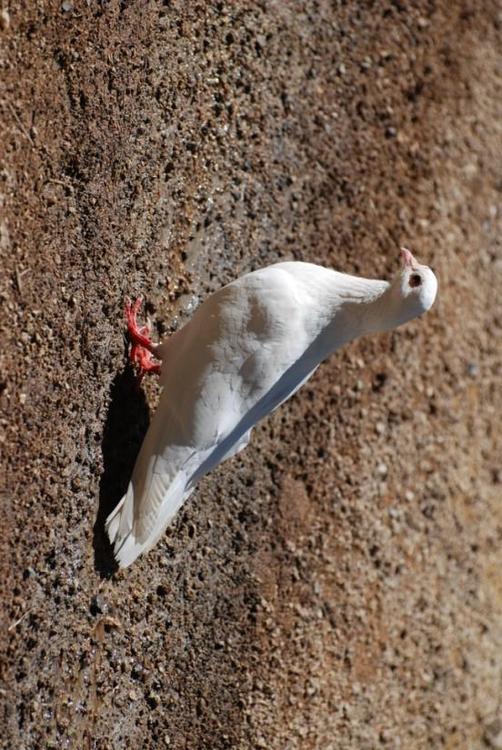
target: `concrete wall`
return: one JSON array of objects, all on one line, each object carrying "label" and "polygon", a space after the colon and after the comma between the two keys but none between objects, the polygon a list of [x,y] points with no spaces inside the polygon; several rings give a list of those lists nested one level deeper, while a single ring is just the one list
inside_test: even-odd
[{"label": "concrete wall", "polygon": [[[3,748],[129,748],[314,750],[502,747],[500,706],[502,665],[500,398],[502,120],[500,4],[494,1],[270,2],[28,1],[4,4],[1,37],[2,181],[1,185],[3,457],[5,472],[2,607]],[[110,577],[101,521],[124,489],[158,392],[152,380],[138,393],[126,361],[123,308],[125,296],[144,295],[156,336],[166,335],[184,322],[203,295],[244,272],[279,259],[302,259],[369,276],[389,278],[396,270],[400,243],[436,269],[441,293],[432,313],[391,334],[354,343],[324,364],[298,395],[257,428],[249,449],[204,479],[162,542],[129,570]]]}]

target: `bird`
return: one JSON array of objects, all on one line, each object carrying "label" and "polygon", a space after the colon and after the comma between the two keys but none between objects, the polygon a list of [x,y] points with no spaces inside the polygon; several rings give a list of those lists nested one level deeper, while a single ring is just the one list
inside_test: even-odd
[{"label": "bird", "polygon": [[418,263],[409,249],[400,248],[401,268],[391,282],[358,277],[304,261],[284,261],[247,273],[219,289],[202,302],[186,325],[158,344],[151,342],[149,327],[137,324],[142,299],[126,305],[128,333],[131,343],[130,358],[139,370],[139,378],[148,373],[158,373],[162,388],[159,403],[141,447],[125,494],[104,523],[119,568],[126,568],[155,545],[202,477],[247,446],[254,426],[294,394],[328,356],[348,342],[367,334],[389,331],[429,311],[436,297],[439,282],[430,267]]}]

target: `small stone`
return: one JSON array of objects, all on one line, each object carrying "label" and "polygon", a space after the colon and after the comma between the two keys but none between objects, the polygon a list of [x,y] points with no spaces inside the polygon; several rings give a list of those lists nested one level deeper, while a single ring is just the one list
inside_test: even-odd
[{"label": "small stone", "polygon": [[388,472],[388,468],[386,464],[382,462],[383,463],[378,464],[377,468],[376,469],[378,475],[382,477],[383,477],[387,476]]},{"label": "small stone", "polygon": [[380,421],[376,423],[375,428],[376,433],[380,435],[384,433],[385,431],[385,423],[384,423]]},{"label": "small stone", "polygon": [[136,680],[141,680],[139,679],[144,678],[145,672],[141,664],[137,663],[136,663],[132,666],[131,673],[131,677]]},{"label": "small stone", "polygon": [[147,694],[146,699],[148,706],[152,709],[154,709],[159,705],[160,701],[158,694],[152,690]]},{"label": "small stone", "polygon": [[98,594],[93,596],[91,600],[90,609],[91,615],[95,616],[98,614],[102,614],[106,612],[108,608],[108,604],[102,595]]},{"label": "small stone", "polygon": [[10,27],[10,17],[9,13],[6,8],[1,10],[0,15],[0,29],[3,31],[8,31]]},{"label": "small stone", "polygon": [[340,63],[338,67],[338,72],[342,77],[346,72],[346,66],[342,63]]},{"label": "small stone", "polygon": [[466,371],[469,376],[473,378],[477,377],[479,373],[479,368],[478,364],[474,362],[469,362],[466,367]]},{"label": "small stone", "polygon": [[63,12],[70,12],[72,11],[74,7],[74,3],[70,0],[64,0],[61,5],[61,8]]}]

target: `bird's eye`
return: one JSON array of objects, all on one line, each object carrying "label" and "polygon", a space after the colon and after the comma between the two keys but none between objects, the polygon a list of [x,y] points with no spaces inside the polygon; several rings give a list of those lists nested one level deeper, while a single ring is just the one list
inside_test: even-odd
[{"label": "bird's eye", "polygon": [[409,283],[410,287],[415,288],[420,286],[422,282],[421,276],[418,274],[412,274],[409,279]]}]

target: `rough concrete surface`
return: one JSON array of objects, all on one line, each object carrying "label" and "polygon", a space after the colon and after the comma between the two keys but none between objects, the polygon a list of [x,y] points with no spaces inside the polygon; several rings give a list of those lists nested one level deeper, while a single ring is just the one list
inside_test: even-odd
[{"label": "rough concrete surface", "polygon": [[[2,526],[1,747],[28,750],[43,748],[123,748],[329,750],[502,747],[502,470],[501,463],[502,9],[498,0],[352,0],[185,2],[174,0],[4,0],[0,21],[2,394]],[[101,523],[123,492],[158,393],[152,379],[138,392],[127,364],[122,303],[127,296],[144,295],[157,337],[180,326],[203,295],[244,272],[279,259],[305,259],[368,276],[389,278],[396,270],[400,243],[434,267],[440,280],[439,300],[430,314],[392,333],[355,342],[327,361],[294,398],[258,427],[248,449],[203,480],[160,544],[126,571],[113,573]]]}]

